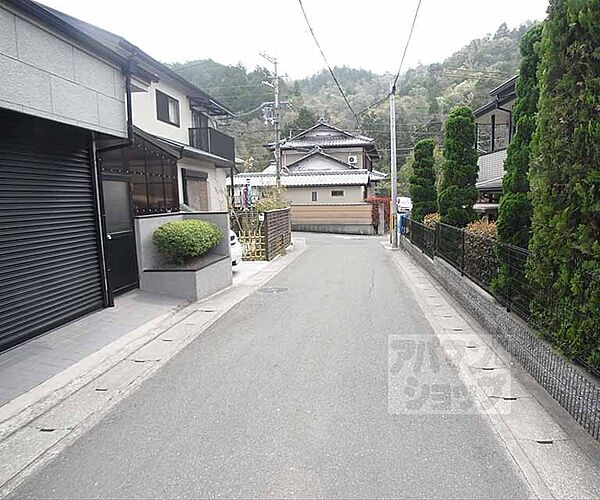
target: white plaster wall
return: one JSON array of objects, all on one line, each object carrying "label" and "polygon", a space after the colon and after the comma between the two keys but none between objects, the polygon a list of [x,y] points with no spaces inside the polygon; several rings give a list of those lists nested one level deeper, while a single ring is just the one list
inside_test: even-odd
[{"label": "white plaster wall", "polygon": [[[189,101],[186,94],[173,85],[162,80],[151,84],[148,92],[133,94],[132,104],[133,108],[133,119],[134,125],[151,134],[161,137],[174,140],[181,143],[189,144],[189,134],[188,129],[192,127],[192,114]],[[157,89],[162,92],[179,101],[180,122],[179,126],[172,125],[161,121],[157,118],[156,94]]]},{"label": "white plaster wall", "polygon": [[8,6],[0,5],[0,107],[121,137],[126,137],[125,80],[120,69],[79,47],[62,36],[11,10]]},{"label": "white plaster wall", "polygon": [[[363,201],[363,186],[329,186],[327,187],[309,187],[287,188],[283,196],[286,199],[292,204],[301,203],[313,203],[317,204],[328,203],[351,203]],[[344,190],[344,197],[331,197],[331,190]],[[317,202],[312,202],[312,192],[317,191]]]}]

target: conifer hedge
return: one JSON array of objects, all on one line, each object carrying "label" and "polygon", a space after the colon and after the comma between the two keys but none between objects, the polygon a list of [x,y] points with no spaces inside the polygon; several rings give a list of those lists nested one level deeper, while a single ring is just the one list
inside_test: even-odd
[{"label": "conifer hedge", "polygon": [[[539,62],[537,51],[542,36],[542,24],[532,27],[521,40],[520,49],[522,58],[516,88],[516,100],[512,110],[512,118],[516,128],[513,138],[508,147],[507,156],[504,165],[503,192],[500,202],[499,214],[497,222],[498,242],[510,244],[527,249],[530,237],[532,207],[530,198],[528,174],[531,160],[531,143],[535,130],[539,96],[539,87],[537,73]],[[508,252],[497,251],[501,266],[492,286],[506,297],[511,296],[520,303],[527,303],[528,284],[522,281],[522,269],[514,268],[519,263],[509,262]]]},{"label": "conifer hedge", "polygon": [[438,197],[439,212],[441,217],[441,222],[454,226],[463,227],[477,218],[473,206],[477,199],[477,191],[475,185],[478,173],[474,116],[471,108],[463,106],[453,109],[445,122],[444,159],[442,170],[443,174]]},{"label": "conifer hedge", "polygon": [[529,276],[535,291],[531,307],[534,318],[567,355],[576,357],[596,369],[600,368],[600,51],[598,44],[600,31],[600,2],[596,0],[551,0],[540,46],[540,95],[537,125],[532,149],[533,155],[530,176],[533,211],[529,267]]},{"label": "conifer hedge", "polygon": [[425,139],[418,142],[414,148],[414,152],[413,173],[409,179],[410,185],[410,193],[413,206],[411,214],[411,219],[421,222],[424,216],[437,211],[437,196],[435,184],[436,179],[434,154],[435,142],[433,139]]}]

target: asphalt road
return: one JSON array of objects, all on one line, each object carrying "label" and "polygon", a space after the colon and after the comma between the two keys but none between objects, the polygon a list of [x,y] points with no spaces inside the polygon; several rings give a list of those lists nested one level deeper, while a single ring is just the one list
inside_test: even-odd
[{"label": "asphalt road", "polygon": [[[413,497],[428,498],[520,498],[532,495],[521,474],[483,416],[464,411],[431,412],[416,405],[402,407],[406,394],[392,394],[388,383],[389,335],[397,339],[422,339],[429,345],[436,345],[430,327],[395,270],[389,256],[376,239],[353,239],[324,235],[307,236],[308,250],[268,284],[279,293],[255,293],[239,304],[119,405],[102,421],[12,493],[15,498],[332,497],[355,498]],[[442,379],[460,388],[458,377],[442,358],[437,358],[440,364],[435,372],[425,369],[414,372],[419,386]]]}]

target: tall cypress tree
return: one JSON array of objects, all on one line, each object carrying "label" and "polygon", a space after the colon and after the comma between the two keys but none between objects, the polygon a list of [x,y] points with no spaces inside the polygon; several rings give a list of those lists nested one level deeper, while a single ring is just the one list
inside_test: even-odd
[{"label": "tall cypress tree", "polygon": [[543,330],[551,334],[562,350],[569,355],[581,358],[596,369],[600,369],[600,63],[598,44],[600,31],[600,2],[596,0],[551,0],[540,46],[540,95],[537,125],[533,146],[533,160],[530,176],[533,209],[532,234],[530,245],[529,275],[535,292],[531,306],[533,315]]},{"label": "tall cypress tree", "polygon": [[477,191],[475,186],[478,170],[475,143],[476,137],[474,116],[471,108],[462,106],[453,109],[445,122],[445,129],[443,175],[438,198],[439,211],[441,218],[441,222],[459,227],[463,227],[477,218],[476,217],[473,206],[477,199]]},{"label": "tall cypress tree", "polygon": [[499,241],[526,248],[529,242],[531,221],[531,205],[529,197],[529,187],[528,174],[530,165],[531,143],[536,126],[536,119],[539,96],[539,88],[537,74],[539,59],[536,48],[541,39],[542,25],[535,25],[522,38],[520,48],[522,59],[516,89],[516,99],[512,114],[516,129],[513,139],[508,148],[507,155],[504,165],[506,173],[503,179],[503,194],[500,201],[499,215],[497,225]]},{"label": "tall cypress tree", "polygon": [[[539,60],[537,50],[542,34],[542,25],[535,25],[522,38],[520,48],[522,58],[516,88],[516,100],[512,110],[512,115],[516,130],[508,149],[504,167],[506,171],[503,180],[503,193],[500,201],[499,216],[497,221],[498,239],[499,243],[507,243],[523,248],[527,248],[530,236],[532,206],[530,200],[528,175],[531,159],[531,143],[535,130],[539,96],[539,87],[537,75]],[[498,256],[501,264],[497,278],[494,282],[494,288],[505,297],[509,298],[525,311],[528,307],[527,283],[523,282],[522,269],[518,268],[518,262],[510,262],[510,257],[502,247],[498,247]]]},{"label": "tall cypress tree", "polygon": [[436,179],[434,153],[435,145],[435,141],[431,139],[425,139],[420,141],[415,145],[414,150],[413,173],[410,178],[410,193],[413,205],[411,214],[411,218],[419,222],[421,222],[424,216],[437,211],[437,199],[435,183]]}]

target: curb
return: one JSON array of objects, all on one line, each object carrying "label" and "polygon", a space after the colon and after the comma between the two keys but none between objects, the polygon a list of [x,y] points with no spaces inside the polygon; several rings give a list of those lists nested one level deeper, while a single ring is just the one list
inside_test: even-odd
[{"label": "curb", "polygon": [[232,308],[278,274],[304,252],[306,246],[303,238],[296,238],[294,247],[284,255],[273,260],[263,269],[243,282],[229,287],[201,301],[185,305],[173,313],[166,313],[122,337],[0,408],[0,498],[8,495],[28,476],[75,441],[95,424],[115,405],[130,395],[142,383],[205,331]]}]

